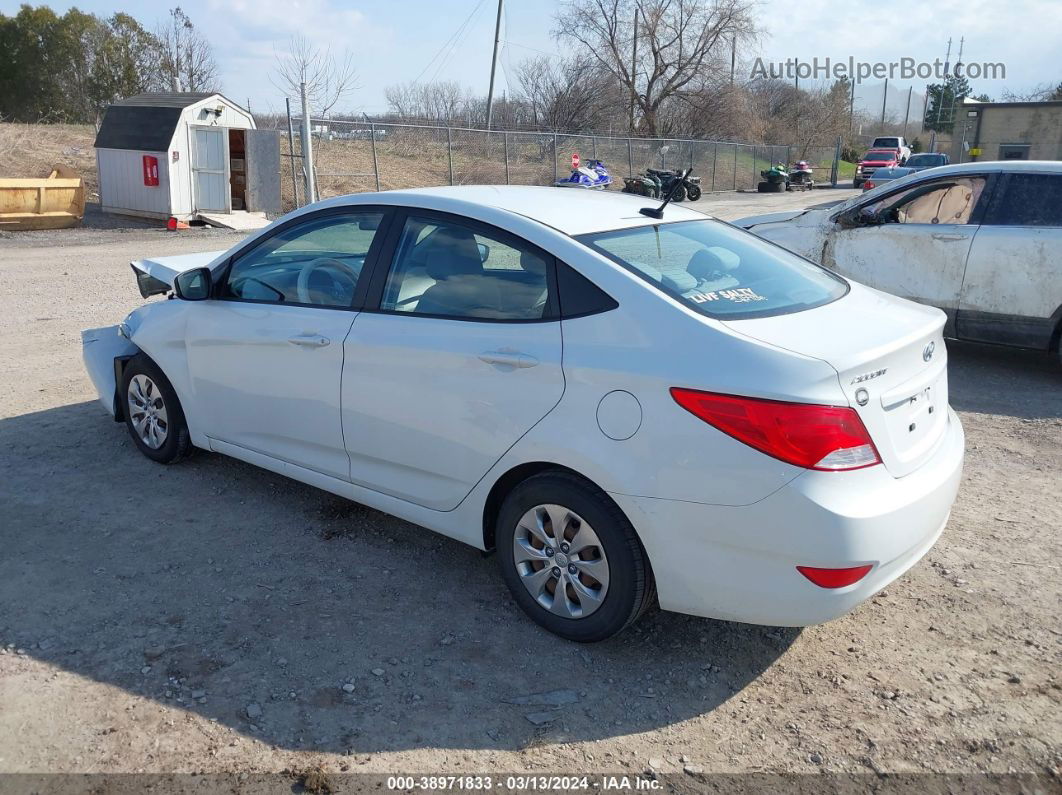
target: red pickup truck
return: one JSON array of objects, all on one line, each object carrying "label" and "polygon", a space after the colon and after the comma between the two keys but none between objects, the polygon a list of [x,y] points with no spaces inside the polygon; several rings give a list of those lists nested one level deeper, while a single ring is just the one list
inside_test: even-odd
[{"label": "red pickup truck", "polygon": [[853,181],[853,187],[858,188],[870,177],[875,169],[896,167],[900,162],[900,155],[896,150],[888,149],[877,150],[871,149],[858,161]]}]

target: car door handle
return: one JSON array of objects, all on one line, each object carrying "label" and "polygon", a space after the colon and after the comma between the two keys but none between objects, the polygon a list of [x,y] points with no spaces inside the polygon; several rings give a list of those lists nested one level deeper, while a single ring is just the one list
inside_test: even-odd
[{"label": "car door handle", "polygon": [[480,360],[493,365],[507,366],[514,368],[528,368],[536,366],[539,362],[537,358],[523,353],[508,351],[486,351],[479,355]]},{"label": "car door handle", "polygon": [[330,340],[322,335],[316,334],[305,334],[289,337],[288,342],[297,346],[311,348],[323,347],[330,344]]},{"label": "car door handle", "polygon": [[958,241],[967,239],[965,235],[961,234],[933,233],[932,238],[936,240],[945,241]]}]

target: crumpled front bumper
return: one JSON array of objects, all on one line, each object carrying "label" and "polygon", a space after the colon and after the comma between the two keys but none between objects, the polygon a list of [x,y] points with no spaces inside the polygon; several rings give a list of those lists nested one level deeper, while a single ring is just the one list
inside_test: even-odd
[{"label": "crumpled front bumper", "polygon": [[82,355],[86,370],[97,392],[100,402],[112,417],[116,417],[116,376],[115,359],[135,355],[139,350],[133,343],[120,334],[118,325],[82,330]]}]

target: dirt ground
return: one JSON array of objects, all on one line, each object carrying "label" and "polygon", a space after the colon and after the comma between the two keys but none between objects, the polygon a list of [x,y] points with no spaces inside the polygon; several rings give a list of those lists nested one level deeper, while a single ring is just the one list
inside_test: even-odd
[{"label": "dirt ground", "polygon": [[[953,343],[949,345],[952,401],[967,430],[967,468],[952,518],[939,543],[917,567],[846,618],[802,631],[735,624],[656,612],[613,641],[585,647],[560,641],[522,617],[510,600],[492,558],[399,520],[233,460],[205,452],[175,467],[159,467],[138,454],[123,428],[104,415],[80,362],[80,329],[115,323],[141,301],[127,263],[134,257],[228,247],[238,235],[202,229],[178,234],[134,225],[0,236],[0,766],[0,772],[269,772],[311,769],[381,773],[656,772],[678,789],[700,786],[711,773],[855,773],[868,785],[891,773],[1034,773],[1042,790],[1059,790],[1062,773],[1062,575],[1062,369],[1058,357]],[[701,205],[725,218],[792,205],[806,196],[738,196],[707,199]]]}]

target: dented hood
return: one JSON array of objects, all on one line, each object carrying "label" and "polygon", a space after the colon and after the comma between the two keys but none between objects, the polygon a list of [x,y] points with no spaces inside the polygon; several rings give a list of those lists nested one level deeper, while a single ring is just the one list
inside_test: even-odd
[{"label": "dented hood", "polygon": [[796,218],[809,212],[809,210],[790,210],[752,216],[744,217],[731,222],[734,225],[746,229],[759,224],[791,221]]},{"label": "dented hood", "polygon": [[143,297],[165,293],[172,289],[175,278],[179,273],[201,267],[209,267],[227,251],[212,251],[200,253],[141,259],[130,263],[136,275],[139,289]]}]

